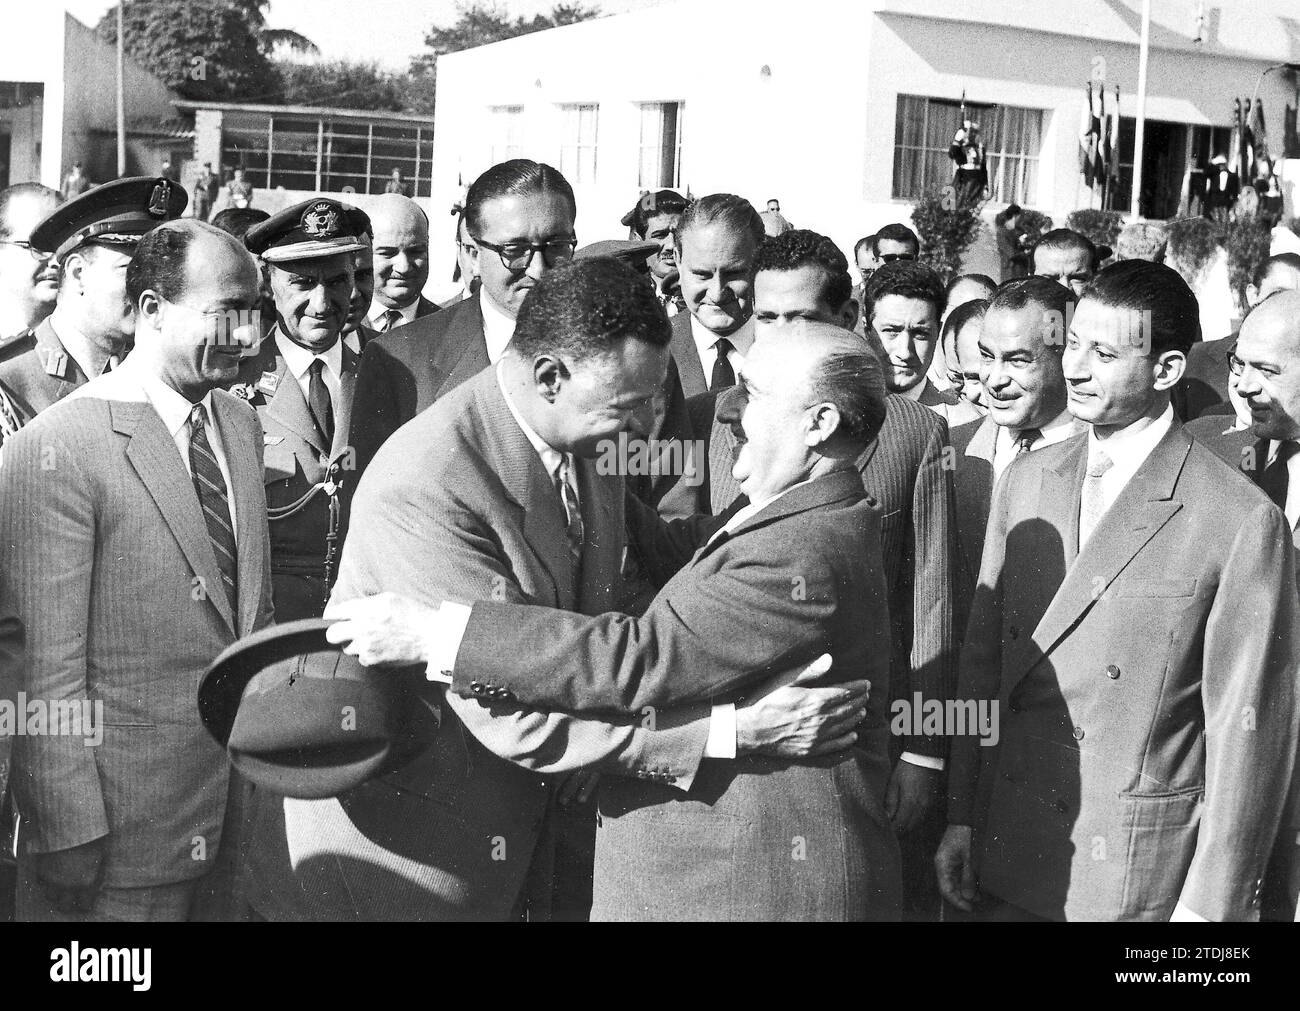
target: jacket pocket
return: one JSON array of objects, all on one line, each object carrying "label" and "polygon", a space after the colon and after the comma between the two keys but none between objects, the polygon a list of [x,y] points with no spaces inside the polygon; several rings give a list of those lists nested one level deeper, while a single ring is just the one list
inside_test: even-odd
[{"label": "jacket pocket", "polygon": [[1122,903],[1122,919],[1166,919],[1176,904],[1195,849],[1204,796],[1204,787],[1197,787],[1161,793],[1128,793],[1120,795],[1122,823],[1128,839]]},{"label": "jacket pocket", "polygon": [[1116,585],[1113,592],[1117,597],[1148,598],[1178,598],[1192,596],[1196,591],[1197,580],[1193,578],[1176,580],[1132,580],[1124,581]]}]

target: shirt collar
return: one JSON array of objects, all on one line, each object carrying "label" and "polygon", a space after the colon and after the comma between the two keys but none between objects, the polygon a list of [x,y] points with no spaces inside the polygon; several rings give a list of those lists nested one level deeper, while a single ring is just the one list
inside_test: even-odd
[{"label": "shirt collar", "polygon": [[58,313],[56,309],[49,322],[59,342],[70,357],[74,360],[81,371],[89,380],[95,378],[101,370],[89,368],[88,364],[92,357],[92,343],[67,315]]},{"label": "shirt collar", "polygon": [[910,389],[903,391],[897,391],[897,395],[914,402],[920,402],[929,383],[928,377],[923,377],[922,381],[918,383]]},{"label": "shirt collar", "polygon": [[502,365],[499,361],[496,366],[496,376],[498,384],[510,413],[527,439],[539,456],[548,475],[553,478],[561,464],[568,458],[572,470],[572,461],[571,454],[563,454],[553,448],[541,438],[527,422],[517,408],[506,386]]},{"label": "shirt collar", "polygon": [[[135,375],[147,399],[162,420],[173,440],[189,420],[194,404],[150,371],[140,369]],[[210,389],[200,402],[205,408],[209,424],[215,424],[212,401],[213,394]],[[131,360],[129,356],[121,368],[127,368]]]},{"label": "shirt collar", "polygon": [[1136,422],[1112,434],[1104,441],[1098,440],[1094,430],[1090,428],[1088,436],[1088,449],[1090,461],[1099,448],[1111,460],[1117,473],[1132,476],[1150,454],[1173,425],[1173,412],[1171,404],[1166,406],[1163,412],[1154,420]]},{"label": "shirt collar", "polygon": [[389,307],[382,304],[377,299],[372,301],[367,317],[376,329],[382,328],[386,313],[393,308],[401,314],[402,322],[407,324],[415,319],[419,305],[419,296],[407,306],[403,307]]},{"label": "shirt collar", "polygon": [[769,506],[794,490],[810,483],[815,478],[808,478],[790,486],[777,494],[762,500],[752,502],[739,510],[727,522],[722,529],[729,533],[733,532],[742,524]]},{"label": "shirt collar", "polygon": [[484,337],[490,362],[494,364],[498,362],[514,334],[516,320],[494,302],[484,290],[480,289],[479,298],[483,321]]},{"label": "shirt collar", "polygon": [[755,338],[754,331],[754,321],[752,316],[740,327],[729,335],[717,334],[709,330],[692,314],[690,320],[692,336],[703,359],[707,353],[714,353],[714,346],[723,335],[730,342],[735,351],[743,357],[747,356]]},{"label": "shirt collar", "polygon": [[300,381],[307,373],[315,359],[319,358],[323,360],[327,369],[336,377],[342,376],[342,353],[343,341],[337,338],[327,351],[316,354],[292,341],[277,327],[275,334],[276,343],[280,353],[284,358],[289,371]]}]

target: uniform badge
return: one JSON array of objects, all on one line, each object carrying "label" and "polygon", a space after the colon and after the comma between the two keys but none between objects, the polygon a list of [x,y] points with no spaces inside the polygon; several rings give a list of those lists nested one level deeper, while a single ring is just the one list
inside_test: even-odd
[{"label": "uniform badge", "polygon": [[230,388],[230,392],[239,399],[250,401],[256,396],[256,387],[251,383],[241,383],[235,385]]},{"label": "uniform badge", "polygon": [[154,187],[147,209],[147,213],[154,217],[165,219],[168,215],[171,189],[171,183],[165,179],[159,181]]},{"label": "uniform badge", "polygon": [[260,378],[256,384],[256,389],[268,396],[273,396],[278,386],[279,378],[275,372],[263,372]]},{"label": "uniform badge", "polygon": [[314,239],[326,239],[335,237],[340,232],[340,218],[337,205],[327,200],[318,200],[309,205],[303,213],[300,224],[305,236]]}]

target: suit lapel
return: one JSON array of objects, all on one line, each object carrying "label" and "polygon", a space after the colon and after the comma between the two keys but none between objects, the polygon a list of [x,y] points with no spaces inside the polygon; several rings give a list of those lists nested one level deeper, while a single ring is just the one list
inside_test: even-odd
[{"label": "suit lapel", "polygon": [[115,431],[128,437],[126,455],[164,518],[196,576],[202,580],[206,598],[217,610],[233,635],[235,631],[235,621],[222,586],[220,573],[193,482],[170,436],[156,412],[145,402],[111,401],[111,411]]},{"label": "suit lapel", "polygon": [[710,507],[713,515],[720,515],[743,493],[739,483],[732,474],[736,441],[734,434],[729,426],[714,419],[709,444]]},{"label": "suit lapel", "polygon": [[240,636],[250,633],[256,622],[260,605],[260,590],[264,576],[263,540],[258,535],[265,527],[265,502],[257,447],[243,436],[234,412],[243,409],[222,391],[215,391],[212,402],[232,485],[230,492],[234,505],[237,529],[237,583],[240,614],[236,634]]},{"label": "suit lapel", "polygon": [[[274,362],[277,379],[275,391],[267,399],[267,412],[269,416],[307,442],[318,454],[326,452],[322,437],[318,430],[298,381],[287,368],[287,362],[277,353]],[[336,424],[336,431],[347,432],[347,428]]]},{"label": "suit lapel", "polygon": [[670,350],[677,365],[683,390],[687,398],[708,391],[707,378],[704,373],[699,353],[693,337],[691,325],[691,316],[689,312],[683,312],[672,318]]},{"label": "suit lapel", "polygon": [[479,297],[466,300],[452,310],[456,314],[444,334],[443,339],[430,350],[430,369],[439,379],[435,399],[449,388],[487,368],[490,363],[484,335],[483,319]]},{"label": "suit lapel", "polygon": [[334,405],[334,444],[331,448],[330,459],[335,459],[348,448],[351,425],[351,412],[354,398],[359,359],[357,355],[345,344],[343,348],[339,398]]}]

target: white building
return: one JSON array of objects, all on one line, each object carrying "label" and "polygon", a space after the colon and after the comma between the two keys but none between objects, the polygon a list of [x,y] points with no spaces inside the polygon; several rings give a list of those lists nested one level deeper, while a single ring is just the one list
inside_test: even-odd
[{"label": "white building", "polygon": [[[888,222],[909,219],[911,201],[924,186],[949,182],[953,167],[947,156],[964,94],[985,135],[992,193],[989,215],[1010,201],[1045,211],[1061,225],[1069,211],[1091,204],[1078,169],[1079,129],[1086,82],[1104,81],[1108,104],[1120,86],[1121,182],[1114,205],[1128,210],[1142,0],[685,0],[677,3],[526,36],[439,58],[431,203],[436,212],[460,199],[468,182],[494,161],[521,155],[555,164],[576,187],[580,241],[619,236],[619,220],[643,190],[669,186],[698,195],[720,190],[740,193],[760,207],[773,196],[793,223],[828,233],[845,249]],[[1300,60],[1295,0],[1153,0],[1142,213],[1159,218],[1176,213],[1186,165],[1226,147],[1234,96],[1249,96],[1267,67]],[[1283,70],[1267,74],[1260,85],[1272,152],[1280,150],[1285,109],[1297,94],[1295,72]],[[1298,162],[1288,164],[1288,211],[1294,214]],[[451,270],[450,223],[442,253]]]}]

